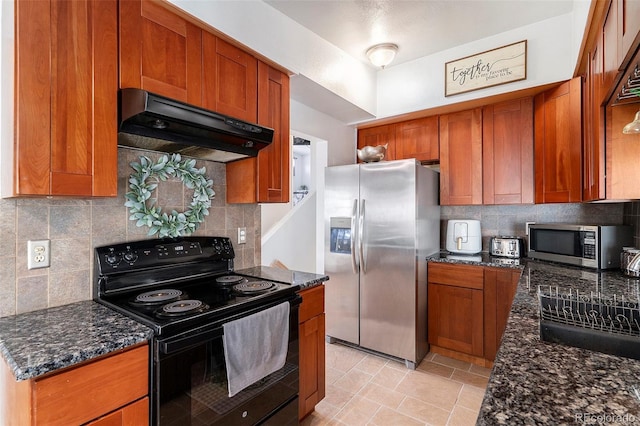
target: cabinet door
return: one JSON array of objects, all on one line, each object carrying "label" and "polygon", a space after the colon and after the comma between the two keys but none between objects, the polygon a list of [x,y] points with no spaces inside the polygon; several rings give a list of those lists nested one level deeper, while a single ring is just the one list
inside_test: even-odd
[{"label": "cabinet door", "polygon": [[512,303],[517,289],[517,285],[521,272],[520,270],[499,269],[485,268],[484,273],[484,358],[493,361],[501,342],[510,312]]},{"label": "cabinet door", "polygon": [[472,289],[438,284],[428,282],[428,343],[444,348],[476,356],[483,356],[483,290]]},{"label": "cabinet door", "polygon": [[258,123],[274,129],[273,143],[260,151],[257,158],[251,158],[228,163],[226,167],[227,185],[227,203],[288,202],[290,197],[290,154],[289,123],[289,79],[287,75],[263,63],[259,63],[258,84]]},{"label": "cabinet door", "polygon": [[440,164],[441,176],[440,180],[441,196],[441,205],[463,205],[482,204],[482,109],[477,109],[439,116],[440,140]]},{"label": "cabinet door", "polygon": [[634,44],[640,35],[640,1],[634,0],[616,0],[622,4],[618,7],[622,9],[621,13],[619,9],[620,25],[619,31],[622,37],[622,55],[623,57],[629,53],[634,46]]},{"label": "cabinet door", "polygon": [[434,162],[439,160],[439,141],[438,116],[432,116],[403,122],[395,125],[396,133],[395,137],[396,155],[396,159],[405,159],[414,158],[421,162]]},{"label": "cabinet door", "polygon": [[589,61],[586,79],[583,84],[583,189],[582,200],[587,201],[601,200],[605,198],[605,115],[602,103],[603,95],[603,67],[602,48],[603,40],[602,33],[599,33],[594,46],[589,55]]},{"label": "cabinet door", "polygon": [[427,269],[428,285],[428,340],[430,344],[455,351],[481,357],[483,353],[483,290],[484,282],[483,267],[466,265],[454,265],[430,262]]},{"label": "cabinet door", "polygon": [[299,292],[303,300],[299,310],[299,340],[300,360],[299,419],[303,418],[313,411],[316,404],[325,397],[325,325],[324,302],[324,285],[320,285]]},{"label": "cabinet door", "polygon": [[258,67],[258,123],[274,129],[273,143],[259,152],[257,160],[258,171],[257,175],[258,195],[258,202],[288,202],[290,195],[290,152],[291,146],[289,134],[289,76],[261,62]]},{"label": "cabinet door", "polygon": [[133,401],[148,396],[148,360],[149,347],[145,345],[55,374],[35,380],[33,391],[33,409],[36,424],[59,425],[81,424],[124,406]]},{"label": "cabinet door", "polygon": [[535,197],[536,203],[559,203],[580,202],[582,190],[582,153],[581,78],[577,77],[562,84],[558,87],[542,93],[535,97]]},{"label": "cabinet door", "polygon": [[202,106],[202,30],[164,7],[160,3],[149,0],[128,0],[119,2],[120,16],[120,88],[132,87],[144,89],[153,93],[195,105]]},{"label": "cabinet door", "polygon": [[533,101],[531,97],[492,105],[483,108],[482,114],[483,122],[483,204],[520,204],[533,203],[534,199],[533,160]]},{"label": "cabinet door", "polygon": [[149,401],[148,396],[142,399],[126,406],[121,409],[87,424],[87,426],[130,426],[145,425],[149,423]]},{"label": "cabinet door", "polygon": [[624,126],[633,119],[638,109],[638,104],[626,104],[607,108],[607,128],[607,199],[617,200],[640,199],[640,168],[637,161],[640,157],[640,134],[623,134],[621,130]]},{"label": "cabinet door", "polygon": [[117,109],[116,99],[117,77],[117,2],[89,0],[69,2],[16,2],[16,97],[15,102],[16,124],[16,148],[15,195],[49,195],[114,196],[117,192],[117,136],[116,131]]},{"label": "cabinet door", "polygon": [[203,32],[203,76],[204,90],[203,97],[204,107],[229,116],[251,122],[256,122],[258,113],[257,106],[258,99],[257,66],[258,61],[247,53],[207,32]]},{"label": "cabinet door", "polygon": [[619,71],[622,59],[622,37],[620,36],[622,30],[619,26],[619,0],[611,0],[603,22],[603,58],[604,72],[603,81],[604,87],[608,88],[612,86]]},{"label": "cabinet door", "polygon": [[299,418],[301,419],[313,411],[315,407],[325,396],[325,314],[323,313],[312,318],[301,324],[299,329],[300,349],[300,373]]},{"label": "cabinet door", "polygon": [[362,129],[358,129],[357,148],[360,149],[365,146],[378,146],[387,144],[387,148],[384,160],[390,161],[396,159],[395,129],[395,125],[385,125]]}]

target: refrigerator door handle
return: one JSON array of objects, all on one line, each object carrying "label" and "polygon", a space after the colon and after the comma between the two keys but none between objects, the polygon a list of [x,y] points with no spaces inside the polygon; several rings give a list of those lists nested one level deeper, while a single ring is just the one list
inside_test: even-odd
[{"label": "refrigerator door handle", "polygon": [[358,200],[354,199],[353,203],[353,207],[350,225],[350,229],[351,235],[350,243],[351,261],[353,273],[356,274],[358,273],[358,259],[356,251],[356,240],[357,236],[356,231],[356,224],[358,208]]},{"label": "refrigerator door handle", "polygon": [[359,222],[358,236],[359,248],[359,255],[361,268],[363,273],[366,273],[366,265],[364,251],[364,232],[365,210],[365,199],[362,199],[361,202]]}]

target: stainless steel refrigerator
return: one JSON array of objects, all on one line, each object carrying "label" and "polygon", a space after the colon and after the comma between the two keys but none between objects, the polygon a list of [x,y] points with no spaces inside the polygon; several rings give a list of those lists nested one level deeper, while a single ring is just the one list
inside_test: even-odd
[{"label": "stainless steel refrigerator", "polygon": [[427,290],[426,257],[440,250],[440,208],[438,204],[439,173],[423,166],[413,159],[329,167],[325,171],[325,271],[331,278],[325,284],[326,299],[325,304],[327,341],[332,342],[336,339],[404,360],[408,368],[415,368],[428,351],[427,334]]}]

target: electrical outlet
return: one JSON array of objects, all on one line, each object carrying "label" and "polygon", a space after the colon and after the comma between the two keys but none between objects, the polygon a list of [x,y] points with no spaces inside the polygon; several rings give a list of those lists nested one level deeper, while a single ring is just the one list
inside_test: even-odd
[{"label": "electrical outlet", "polygon": [[45,268],[50,266],[50,240],[36,240],[32,241],[28,241],[28,259],[27,263],[28,269]]},{"label": "electrical outlet", "polygon": [[244,244],[247,242],[246,227],[242,227],[238,228],[238,244]]}]

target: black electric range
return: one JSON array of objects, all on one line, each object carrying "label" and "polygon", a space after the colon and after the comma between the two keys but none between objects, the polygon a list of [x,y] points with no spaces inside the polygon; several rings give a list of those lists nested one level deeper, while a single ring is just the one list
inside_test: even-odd
[{"label": "black electric range", "polygon": [[[178,239],[142,240],[95,248],[94,294],[96,301],[112,308],[154,329],[154,336],[151,346],[151,399],[150,416],[153,424],[247,425],[269,423],[269,419],[282,423],[297,424],[298,364],[298,307],[301,301],[296,286],[235,274],[232,267],[235,255],[230,239],[223,237],[183,237]],[[228,394],[223,337],[225,324],[274,308],[285,302],[289,303],[289,329],[277,331],[288,336],[288,352],[284,367],[230,398]]]}]

